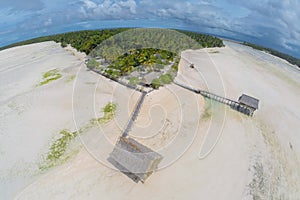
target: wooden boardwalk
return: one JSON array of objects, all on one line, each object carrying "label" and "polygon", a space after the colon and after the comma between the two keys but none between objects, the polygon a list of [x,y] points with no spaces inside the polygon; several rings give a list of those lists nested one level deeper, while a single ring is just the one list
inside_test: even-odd
[{"label": "wooden boardwalk", "polygon": [[201,95],[205,97],[221,103],[226,105],[230,106],[230,108],[237,111],[247,115],[250,116],[252,116],[254,111],[248,108],[247,106],[243,105],[236,101],[223,97],[220,96],[207,91],[196,89],[193,88],[189,86],[174,81],[175,84],[183,88]]},{"label": "wooden boardwalk", "polygon": [[114,78],[104,73],[103,73],[99,70],[95,68],[93,69],[89,69],[92,71],[104,77],[109,79],[122,85],[128,88],[135,90],[139,92],[144,92],[143,90],[135,86],[125,83],[121,81],[116,78]]},{"label": "wooden boardwalk", "polygon": [[131,118],[130,118],[125,130],[124,131],[122,135],[122,137],[126,137],[131,130],[134,123],[139,113],[145,98],[147,94],[147,92],[142,92],[142,95],[141,95],[139,100],[135,107],[135,108],[131,116]]}]

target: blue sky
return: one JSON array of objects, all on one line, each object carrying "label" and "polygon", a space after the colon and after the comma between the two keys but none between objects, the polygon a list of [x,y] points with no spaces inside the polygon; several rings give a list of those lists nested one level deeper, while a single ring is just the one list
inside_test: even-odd
[{"label": "blue sky", "polygon": [[121,27],[156,27],[186,29],[228,37],[239,40],[252,42],[273,48],[300,58],[300,0],[191,0],[187,1],[177,0],[166,0],[162,1],[150,0],[64,0],[0,0],[0,16],[2,20],[0,22],[0,47],[14,42],[39,36],[76,30]]}]

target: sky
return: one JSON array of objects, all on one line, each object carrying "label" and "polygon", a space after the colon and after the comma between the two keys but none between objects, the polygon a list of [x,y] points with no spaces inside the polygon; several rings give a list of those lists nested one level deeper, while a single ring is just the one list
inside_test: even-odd
[{"label": "sky", "polygon": [[181,0],[166,0],[162,1],[152,0],[0,0],[0,46],[40,36],[79,30],[112,28],[121,27],[145,27],[172,28],[189,30],[221,36],[254,43],[275,49],[294,56],[300,58],[300,0],[191,0],[187,1]]}]

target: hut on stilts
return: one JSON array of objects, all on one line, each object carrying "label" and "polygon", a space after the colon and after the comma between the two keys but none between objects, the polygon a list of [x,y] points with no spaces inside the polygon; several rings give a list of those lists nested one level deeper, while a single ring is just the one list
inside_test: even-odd
[{"label": "hut on stilts", "polygon": [[239,98],[238,100],[241,107],[241,108],[245,108],[245,112],[247,112],[244,114],[247,114],[251,116],[253,116],[254,111],[258,109],[259,101],[259,100],[253,97],[249,96],[245,94],[242,94]]}]

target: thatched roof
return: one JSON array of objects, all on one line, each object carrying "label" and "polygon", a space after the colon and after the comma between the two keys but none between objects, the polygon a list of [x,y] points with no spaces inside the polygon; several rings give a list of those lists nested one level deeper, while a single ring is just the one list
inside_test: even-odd
[{"label": "thatched roof", "polygon": [[239,102],[245,105],[255,109],[258,109],[259,100],[253,97],[249,96],[245,94],[243,94],[243,95],[239,97]]},{"label": "thatched roof", "polygon": [[131,138],[120,137],[114,149],[109,156],[108,161],[110,162],[121,171],[131,178],[133,178],[136,182],[140,181],[144,182],[146,178],[150,176],[154,170],[156,170],[158,165],[163,157],[149,148],[143,145]]}]

